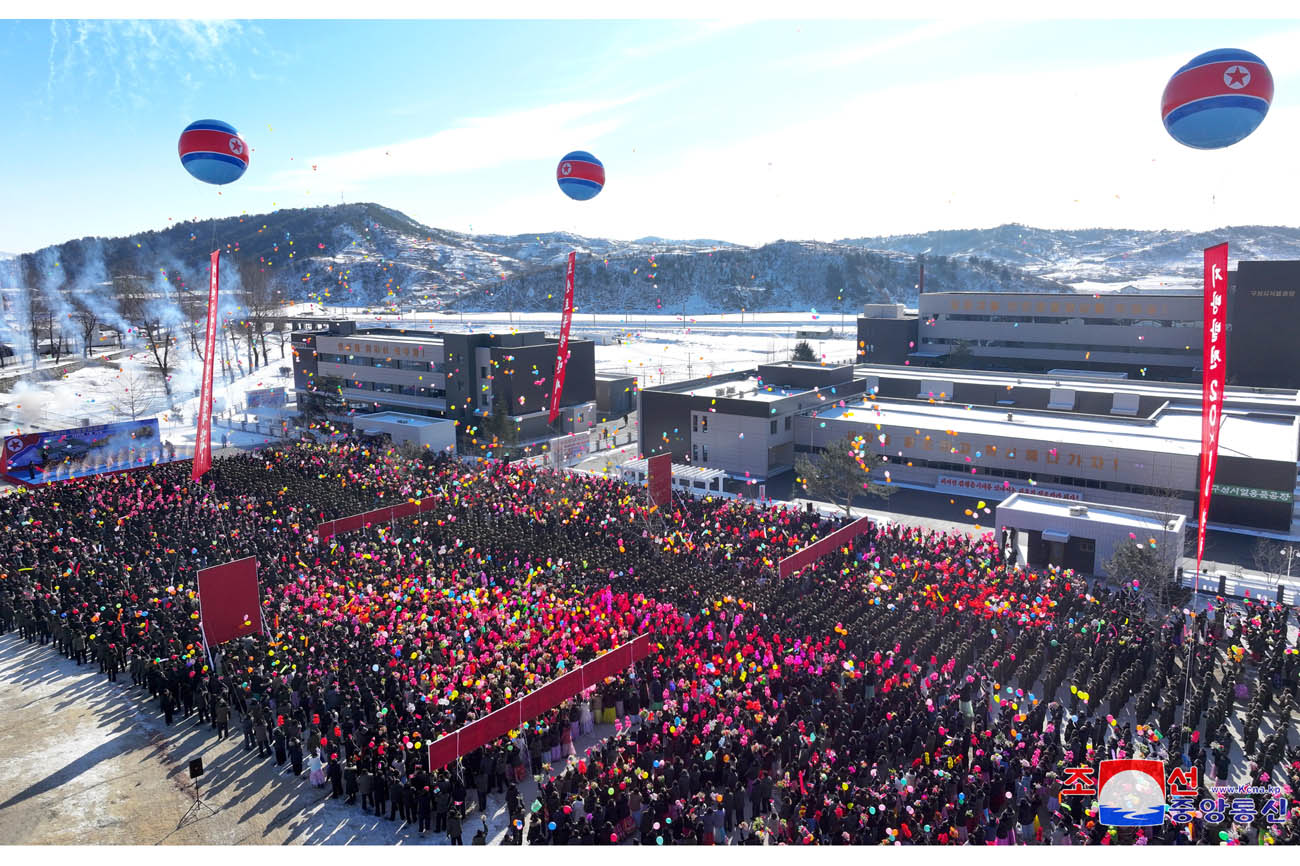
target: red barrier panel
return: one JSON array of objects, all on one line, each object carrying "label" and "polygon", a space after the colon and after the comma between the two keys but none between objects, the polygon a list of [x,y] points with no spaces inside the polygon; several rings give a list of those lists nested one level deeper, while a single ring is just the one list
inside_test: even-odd
[{"label": "red barrier panel", "polygon": [[871,523],[868,517],[863,517],[784,558],[778,563],[778,577],[784,578],[819,559],[826,554],[843,546],[854,538],[866,532]]},{"label": "red barrier panel", "polygon": [[608,651],[590,662],[526,695],[522,698],[430,744],[428,748],[430,772],[439,769],[506,734],[511,730],[521,728],[523,723],[539,716],[608,677],[626,670],[653,651],[654,645],[648,635],[642,635],[627,643]]},{"label": "red barrier panel", "polygon": [[257,558],[252,556],[199,570],[197,577],[201,625],[204,637],[211,647],[245,635],[261,634],[263,629]]},{"label": "red barrier panel", "polygon": [[426,745],[428,754],[430,770],[436,769],[447,766],[456,760],[461,755],[458,751],[458,734],[453,734]]},{"label": "red barrier panel", "polygon": [[427,499],[418,503],[408,502],[393,506],[387,506],[334,520],[321,522],[317,527],[318,540],[323,541],[335,535],[370,525],[390,523],[394,520],[431,510],[437,506],[437,500]]}]

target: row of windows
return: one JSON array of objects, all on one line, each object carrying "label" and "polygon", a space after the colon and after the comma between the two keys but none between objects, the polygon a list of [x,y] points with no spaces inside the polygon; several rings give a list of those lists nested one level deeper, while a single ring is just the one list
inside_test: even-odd
[{"label": "row of windows", "polygon": [[[1111,492],[1145,496],[1162,499],[1172,497],[1189,501],[1195,499],[1195,491],[1172,491],[1168,489],[1060,475],[1053,475],[993,467],[980,469],[980,476],[1024,481],[1031,479],[1038,483],[1066,487],[1107,490]],[[913,457],[904,459],[912,468],[927,468],[955,474],[965,475],[970,473],[971,466],[967,464]],[[796,445],[796,451],[802,453],[821,453],[825,448],[804,445]],[[891,462],[900,459],[894,457]]]},{"label": "row of windows", "polygon": [[[994,348],[1012,348],[1074,352],[1080,351],[1083,344],[1066,344],[1024,341],[1000,340],[967,340],[960,338],[922,338],[921,343],[922,347],[929,345],[953,345],[964,342],[973,348],[981,347]],[[1201,354],[1199,342],[1196,347],[1183,349],[1140,346],[1093,346],[1090,351],[1098,352],[1111,351],[1115,352],[1182,356],[1190,360]]]},{"label": "row of windows", "polygon": [[[981,313],[985,312],[998,313],[1003,311],[1026,314],[1032,313],[1101,314],[1106,312],[1107,302],[1074,300],[1068,301],[996,300],[965,300],[951,299],[951,310]],[[1116,302],[1111,305],[1115,314],[1153,317],[1158,314],[1158,310],[1168,311],[1167,305],[1132,301]]]},{"label": "row of windows", "polygon": [[[1203,328],[1203,322],[1199,320],[1140,319],[1126,318],[1099,318],[1072,316],[1009,315],[942,314],[941,318],[947,321],[1037,324],[1064,324],[1081,322],[1085,325],[1139,326],[1173,328]],[[926,321],[934,321],[936,317],[929,317]]]},{"label": "row of windows", "polygon": [[426,398],[445,398],[445,390],[420,386],[410,386],[371,382],[356,380],[346,380],[336,377],[321,377],[317,383],[317,388],[324,391],[336,393],[339,388],[349,388],[357,390]]},{"label": "row of windows", "polygon": [[348,364],[354,366],[404,370],[418,372],[443,372],[444,367],[441,363],[430,361],[387,359],[375,357],[346,355],[320,352],[317,359],[322,362]]},{"label": "row of windows", "polygon": [[[708,414],[692,414],[692,432],[708,432]],[[770,421],[770,434],[774,435],[778,433],[778,420],[774,419]],[[784,428],[787,432],[792,429],[792,416],[786,415],[784,421]]]}]

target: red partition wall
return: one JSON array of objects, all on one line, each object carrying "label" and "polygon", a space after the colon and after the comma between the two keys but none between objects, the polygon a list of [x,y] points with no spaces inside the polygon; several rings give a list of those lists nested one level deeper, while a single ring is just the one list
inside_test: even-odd
[{"label": "red partition wall", "polygon": [[672,466],[670,452],[650,457],[647,461],[648,488],[650,493],[651,501],[655,506],[666,507],[671,504]]},{"label": "red partition wall", "polygon": [[323,541],[337,534],[362,528],[368,525],[382,524],[437,508],[437,501],[433,499],[426,499],[419,502],[408,502],[393,506],[387,506],[334,520],[319,523],[317,528],[318,540]]},{"label": "red partition wall", "polygon": [[641,635],[628,643],[615,648],[502,708],[430,744],[428,750],[430,771],[436,770],[497,739],[577,695],[585,689],[629,668],[637,661],[651,654],[655,646],[649,635]]},{"label": "red partition wall", "polygon": [[258,564],[256,557],[249,557],[199,570],[197,577],[202,634],[210,647],[247,635],[263,633],[260,593],[257,574]]},{"label": "red partition wall", "polygon": [[869,517],[863,517],[781,560],[778,565],[778,576],[784,578],[819,559],[827,553],[843,546],[867,531],[870,524]]}]

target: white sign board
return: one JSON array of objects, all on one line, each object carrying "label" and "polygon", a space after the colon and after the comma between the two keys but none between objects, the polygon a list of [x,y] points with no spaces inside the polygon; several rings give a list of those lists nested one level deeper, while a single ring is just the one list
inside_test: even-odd
[{"label": "white sign board", "polygon": [[1083,501],[1083,494],[1072,490],[1046,487],[1019,481],[1010,481],[987,476],[971,476],[967,477],[941,475],[936,483],[935,488],[939,492],[951,493],[991,500],[1001,500],[1017,492],[1070,501]]}]

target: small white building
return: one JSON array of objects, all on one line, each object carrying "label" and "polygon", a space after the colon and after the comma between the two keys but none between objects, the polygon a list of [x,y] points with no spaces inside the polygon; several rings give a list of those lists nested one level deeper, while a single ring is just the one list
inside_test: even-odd
[{"label": "small white building", "polygon": [[1186,526],[1186,515],[1104,504],[1074,501],[1017,492],[997,504],[995,514],[998,538],[1008,562],[1036,568],[1049,564],[1106,577],[1105,565],[1121,545],[1129,544],[1152,548],[1172,574],[1182,557]]},{"label": "small white building", "polygon": [[435,451],[444,451],[454,456],[456,452],[455,420],[411,415],[391,411],[358,416],[353,419],[354,428],[361,434],[387,433],[395,444],[411,443],[417,447]]},{"label": "small white building", "polygon": [[[672,463],[672,487],[675,492],[697,496],[732,496],[723,490],[727,474],[724,470]],[[620,477],[625,482],[644,486],[647,482],[647,459],[634,459],[624,463],[619,467]]]}]

